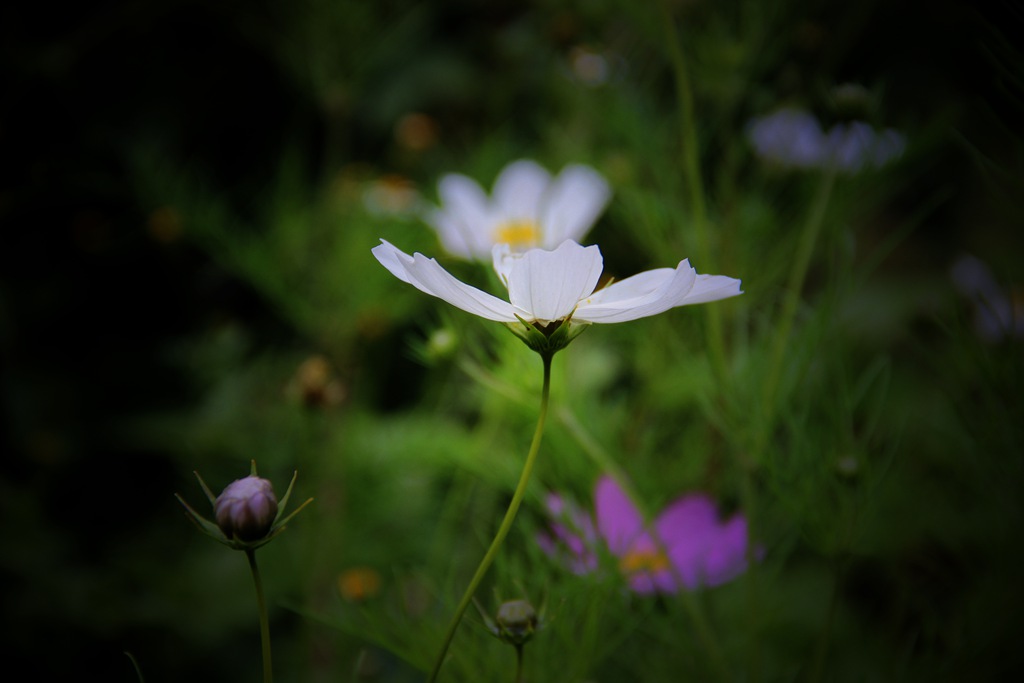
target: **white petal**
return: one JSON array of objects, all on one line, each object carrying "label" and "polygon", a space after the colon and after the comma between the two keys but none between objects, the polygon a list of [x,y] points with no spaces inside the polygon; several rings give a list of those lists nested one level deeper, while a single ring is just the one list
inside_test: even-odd
[{"label": "white petal", "polygon": [[510,304],[458,280],[439,265],[435,259],[428,258],[419,253],[410,256],[383,240],[381,244],[371,250],[379,262],[397,277],[426,293],[439,298],[461,309],[489,320],[501,322],[516,322],[515,309]]},{"label": "white petal", "polygon": [[518,259],[522,257],[522,252],[512,252],[510,245],[506,244],[495,244],[492,249],[492,263],[496,273],[507,288],[513,264]]},{"label": "white petal", "polygon": [[381,244],[373,248],[371,252],[384,267],[396,277],[404,282],[413,284],[406,270],[407,263],[413,260],[406,253],[398,249],[385,240],[381,240]]},{"label": "white petal", "polygon": [[672,307],[673,297],[680,292],[688,292],[696,278],[696,273],[687,264],[687,268],[664,268],[646,271],[610,285],[596,292],[579,304],[574,319],[591,322],[621,322],[657,314]]},{"label": "white petal", "polygon": [[540,202],[551,180],[549,173],[535,162],[528,160],[519,160],[506,166],[495,181],[493,196],[497,211],[501,213],[501,219],[506,221],[517,220],[539,221]]},{"label": "white petal", "polygon": [[426,221],[435,228],[442,245],[448,253],[466,259],[473,259],[475,255],[472,242],[468,238],[470,232],[463,220],[452,212],[447,212],[443,210],[434,209],[425,216]]},{"label": "white petal", "polygon": [[[647,301],[660,296],[658,292],[668,286],[676,276],[677,270],[670,268],[660,268],[643,272],[612,284],[594,293],[583,302],[588,306],[605,305],[613,305],[623,307],[640,305]],[[688,273],[696,274],[691,271],[683,271],[684,275]]]},{"label": "white petal", "polygon": [[552,251],[534,249],[512,259],[508,275],[509,295],[512,305],[528,313],[527,319],[548,322],[563,319],[573,312],[578,302],[592,292],[598,281],[603,267],[603,259],[597,246],[584,247],[568,240]]},{"label": "white petal", "polygon": [[682,302],[676,305],[687,305],[714,301],[742,294],[741,281],[727,276],[700,274],[690,291]]},{"label": "white petal", "polygon": [[567,239],[580,241],[590,229],[610,199],[611,191],[608,184],[601,175],[589,167],[582,165],[570,165],[565,168],[553,182],[544,198],[539,219],[543,232],[543,247],[550,249]]},{"label": "white petal", "polygon": [[450,249],[453,254],[462,256],[467,253],[475,258],[486,257],[490,252],[495,221],[495,216],[489,205],[488,199],[482,188],[474,180],[459,174],[447,174],[438,182],[438,192],[442,205],[441,210],[428,218],[437,230],[446,249]]},{"label": "white petal", "polygon": [[580,303],[574,316],[575,320],[599,323],[623,322],[658,314],[674,307],[690,304],[707,302],[740,294],[740,281],[723,276],[698,275],[685,259],[674,270],[666,268],[647,271],[606,287]]}]

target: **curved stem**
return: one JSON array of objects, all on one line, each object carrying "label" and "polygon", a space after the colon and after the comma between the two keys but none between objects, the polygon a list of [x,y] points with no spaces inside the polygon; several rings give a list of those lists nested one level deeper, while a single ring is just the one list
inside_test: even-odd
[{"label": "curved stem", "polygon": [[254,581],[260,618],[260,626],[263,667],[263,683],[272,683],[273,678],[272,671],[271,645],[269,631],[269,622],[262,583],[255,557],[255,549],[246,549],[246,554]]},{"label": "curved stem", "polygon": [[144,680],[141,669],[136,659],[131,653],[126,651],[124,654],[128,657],[132,664],[135,672],[138,679],[139,683],[144,683]]},{"label": "curved stem", "polygon": [[433,683],[437,678],[456,630],[474,594],[501,547],[513,523],[525,493],[538,453],[547,413],[550,388],[550,378],[552,354],[541,354],[543,362],[543,378],[540,411],[532,442],[514,494],[500,526],[490,546],[478,567],[458,605],[448,628],[428,681]]}]

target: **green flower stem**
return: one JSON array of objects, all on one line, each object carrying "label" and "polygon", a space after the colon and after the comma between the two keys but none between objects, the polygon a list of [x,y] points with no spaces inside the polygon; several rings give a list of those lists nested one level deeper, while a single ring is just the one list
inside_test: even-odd
[{"label": "green flower stem", "polygon": [[143,675],[140,667],[136,659],[131,653],[126,651],[124,654],[128,657],[132,664],[135,672],[138,679],[139,683],[144,683]]},{"label": "green flower stem", "polygon": [[515,683],[523,683],[522,673],[523,673],[523,644],[515,644],[516,654],[516,666]]},{"label": "green flower stem", "polygon": [[770,432],[774,415],[774,403],[780,380],[786,348],[795,318],[804,282],[817,239],[824,221],[825,212],[834,186],[835,170],[826,171],[818,191],[811,212],[799,238],[796,256],[792,263],[786,292],[773,346],[768,375],[764,385],[763,402],[763,413],[765,418],[762,433]]},{"label": "green flower stem", "polygon": [[259,571],[256,561],[254,549],[246,549],[246,554],[254,581],[256,591],[258,608],[260,616],[260,625],[263,668],[263,683],[272,683],[273,678],[272,667],[271,647],[269,631],[269,622],[265,598]]},{"label": "green flower stem", "polygon": [[503,520],[489,548],[478,567],[458,605],[448,628],[428,681],[433,683],[437,678],[456,630],[478,587],[501,547],[512,525],[525,494],[538,453],[548,410],[552,354],[541,354],[543,362],[543,380],[540,411],[533,439],[516,488]]},{"label": "green flower stem", "polygon": [[[696,130],[693,93],[685,60],[676,28],[667,2],[663,0],[661,4],[667,45],[675,77],[677,94],[679,99],[679,121],[683,159],[683,167],[689,193],[693,229],[698,241],[698,255],[705,273],[710,266],[711,258],[710,236],[708,228],[704,185],[700,169],[699,148]],[[719,307],[714,306],[707,308],[707,341],[714,373],[721,382],[727,374],[722,320]]]}]

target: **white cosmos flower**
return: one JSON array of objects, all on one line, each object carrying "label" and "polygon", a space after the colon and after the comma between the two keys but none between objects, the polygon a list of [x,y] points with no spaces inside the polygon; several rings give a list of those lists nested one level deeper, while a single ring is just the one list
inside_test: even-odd
[{"label": "white cosmos flower", "polygon": [[497,245],[492,249],[495,268],[508,289],[508,302],[460,281],[441,267],[436,260],[417,253],[411,256],[383,240],[372,252],[379,262],[398,278],[461,309],[492,321],[507,323],[524,322],[544,327],[551,323],[570,320],[574,323],[612,323],[628,321],[657,314],[678,306],[712,301],[741,294],[740,280],[718,275],[699,275],[685,259],[674,268],[662,268],[644,272],[595,291],[603,266],[602,256],[597,246],[583,246],[571,240],[564,241],[554,250],[533,249],[522,253],[513,253],[508,245]]},{"label": "white cosmos flower", "polygon": [[465,175],[451,174],[442,177],[437,187],[442,207],[429,211],[425,219],[436,229],[443,247],[451,254],[467,259],[486,260],[496,244],[509,244],[512,251],[519,252],[534,248],[553,249],[567,239],[578,241],[587,233],[609,200],[611,192],[607,182],[590,167],[577,164],[567,166],[554,178],[538,164],[529,160],[518,160],[507,165],[496,179],[492,194],[489,198],[479,184]]}]

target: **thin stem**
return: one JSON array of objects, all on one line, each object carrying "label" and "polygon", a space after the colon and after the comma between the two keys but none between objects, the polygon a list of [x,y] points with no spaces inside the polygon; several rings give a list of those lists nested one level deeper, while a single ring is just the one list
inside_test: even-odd
[{"label": "thin stem", "polygon": [[128,657],[132,664],[137,676],[139,683],[144,683],[143,675],[140,667],[136,659],[131,653],[126,651],[124,654]]},{"label": "thin stem", "polygon": [[517,662],[516,667],[515,683],[522,683],[523,679],[522,677],[523,667],[523,644],[515,644]]},{"label": "thin stem", "polygon": [[255,556],[255,549],[246,549],[246,554],[254,581],[260,618],[260,625],[264,683],[273,683],[271,647],[269,629],[269,621],[261,579]]},{"label": "thin stem", "polygon": [[765,419],[764,432],[770,431],[774,410],[773,404],[781,377],[783,361],[788,340],[794,321],[809,263],[824,220],[825,211],[834,185],[835,171],[828,171],[824,177],[820,186],[811,212],[800,236],[795,257],[791,267],[789,279],[774,343],[768,377],[764,386],[763,402]]},{"label": "thin stem", "polygon": [[[676,88],[679,101],[679,122],[683,160],[683,168],[688,188],[693,229],[698,241],[697,248],[702,268],[710,268],[711,254],[710,239],[705,201],[705,190],[700,168],[699,151],[695,120],[694,98],[685,59],[678,34],[667,2],[663,0],[661,4],[667,45],[675,77]],[[707,340],[714,372],[721,382],[726,377],[727,371],[721,314],[718,307],[709,307],[707,311]]]},{"label": "thin stem", "polygon": [[478,587],[496,556],[510,530],[524,496],[538,454],[548,409],[552,354],[541,354],[543,362],[543,380],[539,416],[531,445],[518,483],[502,522],[490,546],[478,567],[458,605],[448,628],[428,681],[433,683],[437,678],[456,630]]}]

